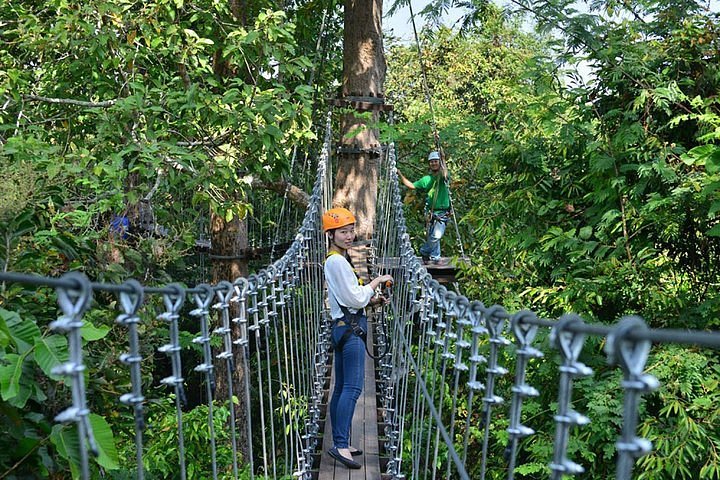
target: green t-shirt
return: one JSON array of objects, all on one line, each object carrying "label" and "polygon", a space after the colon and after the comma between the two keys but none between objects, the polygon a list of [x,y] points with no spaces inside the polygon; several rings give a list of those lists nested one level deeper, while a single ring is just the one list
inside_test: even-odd
[{"label": "green t-shirt", "polygon": [[413,183],[416,189],[426,192],[426,207],[428,210],[432,208],[436,212],[449,210],[450,204],[448,187],[449,179],[446,182],[439,173],[437,176],[426,175]]}]

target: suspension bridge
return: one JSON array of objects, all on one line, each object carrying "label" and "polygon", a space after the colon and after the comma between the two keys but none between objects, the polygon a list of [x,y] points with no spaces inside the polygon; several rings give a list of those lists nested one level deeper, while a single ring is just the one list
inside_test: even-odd
[{"label": "suspension bridge", "polygon": [[[77,427],[78,475],[85,480],[99,475],[91,457],[98,454],[98,442],[89,416],[96,413],[88,396],[86,376],[96,373],[84,360],[83,319],[93,308],[98,291],[117,296],[118,313],[115,328],[127,342],[127,351],[118,357],[130,373],[131,387],[117,398],[134,420],[135,455],[135,478],[156,478],[145,466],[146,403],[164,395],[175,404],[176,479],[194,478],[187,460],[184,400],[187,377],[197,371],[204,377],[202,396],[207,406],[207,451],[212,467],[212,478],[393,479],[456,479],[516,478],[523,466],[522,444],[530,437],[542,433],[551,452],[546,472],[552,480],[583,473],[582,461],[571,456],[569,444],[589,422],[607,422],[576,410],[573,383],[593,375],[592,369],[580,362],[581,356],[600,353],[582,351],[587,336],[603,337],[607,360],[623,373],[617,388],[623,399],[616,449],[616,479],[632,479],[636,459],[652,451],[652,444],[637,433],[643,395],[658,388],[658,379],[644,372],[653,341],[720,348],[720,332],[650,330],[640,317],[625,317],[612,326],[588,324],[571,313],[554,320],[540,318],[531,311],[510,312],[457,294],[434,279],[414,252],[407,231],[397,179],[394,147],[390,144],[382,158],[375,233],[365,255],[371,276],[389,272],[395,279],[389,305],[372,311],[368,348],[378,360],[366,363],[366,385],[354,416],[352,444],[364,450],[362,470],[347,470],[326,454],[330,429],[327,418],[332,359],[322,266],[327,250],[319,219],[332,198],[331,168],[332,133],[329,120],[310,202],[294,240],[282,257],[247,277],[217,284],[144,286],[132,279],[121,284],[97,283],[74,271],[55,279],[11,272],[0,274],[0,281],[55,288],[62,315],[48,323],[52,331],[67,336],[69,355],[52,369],[71,390],[70,403],[54,419]],[[149,312],[169,327],[164,344],[146,345],[141,317],[148,297],[161,298],[162,309]],[[172,374],[144,389],[141,369],[144,351],[168,356]],[[187,316],[200,324],[200,334],[192,341],[203,354],[200,364],[186,364],[179,334],[179,322]],[[532,385],[533,371],[540,364],[557,370],[557,385]],[[553,402],[529,414],[524,409],[525,401],[551,389]],[[554,419],[554,432],[538,432],[532,426],[539,415]],[[219,395],[214,386],[219,375],[226,375],[227,391]],[[502,459],[490,453],[499,443],[504,451]],[[228,414],[217,420],[220,408]],[[232,454],[220,457],[220,448]]]}]

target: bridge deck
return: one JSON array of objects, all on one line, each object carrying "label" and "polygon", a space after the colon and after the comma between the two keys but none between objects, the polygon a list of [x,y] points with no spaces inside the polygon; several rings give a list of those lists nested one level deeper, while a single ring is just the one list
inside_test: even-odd
[{"label": "bridge deck", "polygon": [[[329,414],[326,419],[318,480],[340,479],[345,480],[381,480],[378,435],[376,387],[375,380],[375,364],[373,360],[366,356],[365,363],[365,382],[363,392],[357,403],[351,431],[351,445],[364,451],[364,455],[353,457],[355,461],[363,464],[363,468],[355,470],[348,469],[327,454],[327,450],[332,447],[332,429]],[[331,396],[334,383],[334,375],[331,375],[330,390],[328,397],[328,403]],[[372,324],[370,324],[368,338],[372,338]]]}]

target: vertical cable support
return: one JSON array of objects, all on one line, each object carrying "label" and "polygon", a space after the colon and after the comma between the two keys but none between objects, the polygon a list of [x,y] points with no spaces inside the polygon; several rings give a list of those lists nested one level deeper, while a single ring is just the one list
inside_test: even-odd
[{"label": "vertical cable support", "polygon": [[84,371],[86,367],[83,362],[81,329],[83,325],[83,316],[89,307],[92,299],[92,289],[89,281],[86,276],[78,272],[70,272],[62,276],[62,280],[73,283],[76,287],[56,287],[58,303],[64,315],[49,324],[51,330],[67,334],[69,342],[69,360],[51,369],[53,374],[71,378],[72,405],[55,416],[54,421],[61,423],[75,423],[78,430],[81,479],[86,480],[90,479],[88,449],[96,458],[99,452],[88,417],[87,399],[84,381]]},{"label": "vertical cable support", "polygon": [[552,330],[550,340],[554,348],[558,349],[563,363],[559,368],[560,374],[558,400],[558,411],[554,418],[556,425],[553,460],[550,466],[552,480],[561,480],[564,475],[576,475],[584,472],[584,467],[566,458],[571,426],[588,425],[591,419],[571,409],[573,379],[592,375],[593,370],[577,361],[584,345],[585,334],[569,330],[568,326],[583,324],[582,318],[573,314],[567,314],[562,316]]},{"label": "vertical cable support", "polygon": [[157,318],[169,324],[169,343],[158,348],[159,352],[164,353],[170,357],[173,374],[162,379],[160,383],[173,387],[174,392],[177,423],[178,451],[181,480],[187,479],[184,439],[182,406],[187,404],[183,384],[181,357],[180,353],[181,349],[178,322],[180,310],[185,300],[185,289],[178,284],[172,284],[167,287],[175,293],[163,293],[163,303],[165,307],[165,312],[161,313]]},{"label": "vertical cable support", "polygon": [[212,333],[222,337],[224,349],[215,357],[225,362],[226,366],[228,405],[230,417],[229,425],[231,433],[232,462],[233,472],[233,478],[238,479],[238,472],[237,437],[236,428],[233,384],[233,373],[235,369],[232,347],[232,340],[230,324],[230,314],[229,309],[231,299],[234,293],[234,285],[228,281],[222,281],[217,284],[216,294],[219,302],[212,306],[213,308],[220,311],[221,323]]},{"label": "vertical cable support", "polygon": [[138,480],[144,480],[144,469],[142,460],[143,450],[143,441],[142,434],[145,426],[143,412],[143,406],[144,398],[142,394],[141,362],[142,358],[139,349],[138,325],[140,318],[137,313],[144,299],[144,290],[138,281],[130,279],[122,285],[132,292],[122,291],[119,294],[120,305],[124,313],[118,315],[116,322],[127,327],[130,351],[119,356],[121,362],[129,366],[130,371],[132,392],[120,395],[120,402],[126,405],[132,406],[135,426],[135,439],[137,476]]},{"label": "vertical cable support", "polygon": [[621,480],[630,480],[632,476],[632,470],[636,458],[646,455],[652,451],[652,445],[650,441],[636,436],[636,432],[639,414],[638,409],[642,394],[651,392],[659,388],[659,382],[656,377],[648,374],[643,374],[651,347],[651,343],[648,339],[640,340],[628,338],[630,333],[642,333],[648,330],[646,323],[638,316],[628,316],[622,318],[618,324],[608,336],[605,348],[609,364],[619,364],[624,375],[621,385],[625,391],[624,398],[622,435],[616,445],[618,453],[616,479]]},{"label": "vertical cable support", "polygon": [[508,445],[505,452],[506,459],[509,463],[507,480],[513,480],[519,440],[535,433],[533,429],[522,424],[521,417],[524,398],[535,397],[539,395],[538,390],[526,383],[526,370],[530,359],[543,357],[543,353],[531,346],[538,331],[538,325],[526,322],[529,320],[536,320],[537,316],[532,312],[524,310],[513,315],[511,319],[511,327],[516,339],[517,347],[516,354],[517,358],[516,363],[515,380],[512,390],[512,398],[508,431],[509,435]]},{"label": "vertical cable support", "polygon": [[190,315],[200,319],[201,329],[200,336],[192,339],[193,343],[201,345],[203,352],[203,363],[195,367],[195,371],[203,373],[205,377],[207,401],[208,403],[208,425],[210,440],[212,469],[213,479],[217,480],[217,463],[216,444],[214,424],[213,403],[213,397],[215,386],[214,368],[210,343],[209,322],[209,308],[214,296],[214,292],[211,286],[207,284],[202,284],[197,287],[199,292],[194,294],[194,298],[197,308],[191,311]]},{"label": "vertical cable support", "polygon": [[484,315],[486,326],[490,336],[490,352],[488,358],[486,383],[481,420],[484,431],[482,454],[482,461],[480,479],[484,480],[486,476],[491,414],[492,407],[503,403],[504,399],[494,393],[496,379],[504,375],[509,371],[498,364],[498,360],[500,348],[505,347],[510,344],[509,340],[502,336],[504,325],[508,315],[504,309],[498,305],[494,305],[487,310]]},{"label": "vertical cable support", "polygon": [[245,420],[247,429],[245,445],[247,445],[248,453],[248,459],[250,480],[254,479],[253,433],[252,425],[253,423],[251,404],[249,352],[249,341],[247,311],[247,299],[249,288],[249,283],[247,279],[239,277],[233,284],[235,295],[231,301],[238,303],[238,317],[231,319],[238,326],[239,332],[239,338],[233,341],[234,344],[240,346],[240,355],[242,366],[245,404]]}]

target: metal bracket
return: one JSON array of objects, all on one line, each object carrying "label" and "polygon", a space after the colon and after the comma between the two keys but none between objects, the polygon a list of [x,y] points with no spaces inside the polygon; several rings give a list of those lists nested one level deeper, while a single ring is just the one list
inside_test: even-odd
[{"label": "metal bracket", "polygon": [[359,111],[393,111],[394,109],[393,104],[386,104],[383,96],[361,96],[352,95],[328,100],[331,105],[341,108],[352,108]]}]

